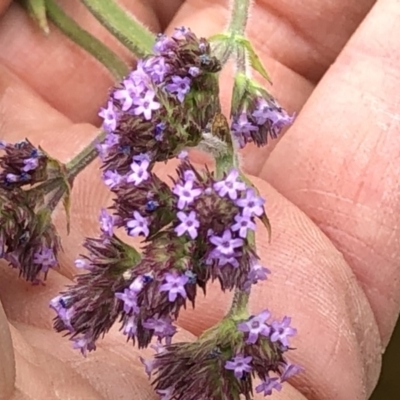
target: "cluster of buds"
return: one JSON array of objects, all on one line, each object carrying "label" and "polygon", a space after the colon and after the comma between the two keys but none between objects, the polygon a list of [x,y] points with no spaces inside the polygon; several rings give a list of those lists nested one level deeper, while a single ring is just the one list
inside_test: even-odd
[{"label": "cluster of buds", "polygon": [[220,64],[210,53],[210,44],[204,39],[199,39],[188,29],[180,28],[170,37],[160,34],[154,47],[154,54],[139,61],[136,68],[119,84],[111,91],[107,106],[99,114],[103,119],[103,128],[107,133],[105,140],[98,145],[99,152],[107,170],[122,174],[127,172],[134,156],[146,153],[152,162],[164,161],[177,155],[185,146],[195,146],[202,140],[202,133],[219,108],[218,89],[216,73],[220,70]]},{"label": "cluster of buds", "polygon": [[0,257],[6,260],[13,268],[17,268],[21,276],[31,282],[36,283],[40,281],[39,276],[43,275],[45,279],[49,269],[57,265],[57,254],[60,249],[60,242],[55,228],[51,220],[51,213],[44,203],[44,199],[39,192],[32,192],[26,189],[46,180],[48,176],[48,158],[41,150],[34,147],[27,139],[26,140],[15,144],[0,143],[0,149],[3,153],[0,158]]},{"label": "cluster of buds", "polygon": [[294,117],[289,115],[267,91],[244,74],[238,73],[235,77],[235,81],[231,115],[232,119],[231,126],[231,131],[241,148],[247,144],[253,142],[258,146],[263,146],[267,144],[269,137],[276,139],[284,127],[292,124]]}]

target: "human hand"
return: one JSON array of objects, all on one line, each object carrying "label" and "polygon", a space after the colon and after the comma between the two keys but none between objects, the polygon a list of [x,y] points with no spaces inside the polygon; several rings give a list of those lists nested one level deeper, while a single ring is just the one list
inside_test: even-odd
[{"label": "human hand", "polygon": [[[396,261],[400,246],[397,239],[399,202],[397,186],[399,143],[396,133],[400,125],[396,110],[400,80],[394,65],[400,56],[396,40],[396,23],[400,18],[396,0],[378,3],[347,46],[342,48],[374,2],[368,1],[304,2],[289,0],[278,3],[265,0],[254,8],[249,30],[250,37],[266,63],[273,80],[276,98],[290,111],[302,111],[293,125],[266,161],[268,150],[246,149],[245,166],[267,201],[267,211],[273,227],[272,243],[268,244],[265,232],[258,235],[258,248],[263,261],[273,272],[269,281],[254,288],[250,305],[254,312],[267,307],[278,317],[284,313],[291,315],[299,333],[293,343],[297,348],[291,360],[304,366],[306,370],[276,395],[275,399],[365,399],[371,392],[379,375],[380,355],[390,336],[399,310],[398,271]],[[61,256],[61,269],[50,274],[45,286],[34,287],[18,278],[16,272],[5,265],[1,265],[0,296],[7,318],[0,314],[0,399],[117,399],[155,399],[139,359],[137,350],[126,344],[123,335],[115,330],[99,343],[98,350],[83,360],[66,339],[52,331],[48,302],[70,279],[74,272],[73,261],[79,251],[83,237],[96,235],[98,210],[111,198],[98,177],[97,164],[79,175],[74,188],[72,233],[63,237],[64,252]],[[0,136],[10,142],[28,137],[62,160],[70,158],[94,137],[98,108],[104,102],[111,79],[103,67],[54,29],[48,38],[43,36],[17,4],[5,11],[7,1],[0,0],[0,10],[5,14],[0,21]],[[200,35],[208,36],[221,30],[227,15],[226,9],[214,1],[187,1],[175,15],[180,2],[170,0],[167,8],[150,1],[136,2],[130,9],[155,32],[167,26],[189,26]],[[219,320],[227,308],[231,296],[210,289],[206,299],[198,301],[196,309],[180,315],[180,339],[189,340]],[[129,57],[74,0],[64,4],[77,20],[124,55]],[[58,225],[63,231],[65,220],[61,211],[56,216]],[[164,177],[174,169],[162,166],[159,171]],[[327,71],[330,64],[340,52],[337,62]]]}]

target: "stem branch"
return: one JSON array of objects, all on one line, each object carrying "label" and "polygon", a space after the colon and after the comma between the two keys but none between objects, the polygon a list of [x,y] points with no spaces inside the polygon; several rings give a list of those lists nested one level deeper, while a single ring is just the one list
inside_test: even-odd
[{"label": "stem branch", "polygon": [[231,16],[230,21],[228,27],[228,31],[233,35],[243,35],[246,27],[249,14],[249,10],[252,2],[252,0],[231,0]]}]

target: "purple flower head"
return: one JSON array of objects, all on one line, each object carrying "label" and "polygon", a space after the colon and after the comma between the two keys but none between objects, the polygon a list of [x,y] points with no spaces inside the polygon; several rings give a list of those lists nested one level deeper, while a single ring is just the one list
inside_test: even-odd
[{"label": "purple flower head", "polygon": [[285,363],[284,369],[281,375],[281,381],[282,383],[288,380],[292,377],[296,375],[304,370],[303,368],[297,365],[288,363]]},{"label": "purple flower head", "polygon": [[149,89],[143,97],[138,97],[134,99],[133,103],[136,107],[133,108],[133,114],[137,116],[143,114],[145,120],[150,120],[152,116],[152,112],[157,110],[162,106],[158,102],[154,100],[155,94],[154,90]]},{"label": "purple flower head", "polygon": [[119,293],[115,293],[115,297],[120,300],[123,301],[124,307],[124,312],[128,314],[132,311],[134,314],[139,312],[139,308],[137,302],[137,294],[129,288],[125,288],[123,293],[117,292]]},{"label": "purple flower head", "polygon": [[236,200],[238,196],[238,191],[242,191],[246,189],[246,185],[244,183],[237,180],[239,176],[239,171],[236,169],[232,169],[224,180],[214,183],[213,187],[216,192],[222,197],[228,195],[229,199]]},{"label": "purple flower head", "polygon": [[35,252],[33,258],[33,264],[37,264],[42,266],[42,270],[43,272],[47,272],[50,267],[54,267],[57,263],[54,252],[51,248],[46,247],[42,247],[39,251]]},{"label": "purple flower head", "polygon": [[164,283],[159,287],[160,292],[168,291],[168,300],[173,303],[177,298],[179,294],[185,299],[187,295],[184,285],[185,286],[189,279],[189,277],[185,275],[180,275],[176,273],[166,273],[164,276]]},{"label": "purple flower head", "polygon": [[35,170],[39,165],[39,159],[36,157],[32,157],[27,159],[26,159],[22,162],[24,162],[24,166],[22,169],[22,171],[27,172],[33,170]]},{"label": "purple flower head", "polygon": [[238,355],[233,358],[233,359],[226,362],[225,365],[225,369],[234,371],[234,375],[237,379],[241,379],[242,378],[244,373],[249,373],[253,370],[250,364],[253,358],[250,356],[245,357],[242,355]]},{"label": "purple flower head", "polygon": [[272,394],[272,392],[274,389],[278,391],[282,390],[282,386],[279,381],[279,378],[275,377],[275,378],[266,377],[266,379],[260,384],[255,388],[257,394],[262,392],[264,396],[268,396]]},{"label": "purple flower head", "polygon": [[242,208],[244,216],[251,216],[255,215],[259,217],[264,214],[264,210],[263,206],[265,202],[264,199],[256,195],[255,190],[251,188],[246,189],[246,194],[245,198],[241,198],[236,201],[236,205]]},{"label": "purple flower head", "polygon": [[177,205],[178,209],[182,210],[185,206],[191,204],[194,200],[196,198],[203,192],[200,188],[193,188],[193,180],[188,180],[190,181],[186,181],[183,185],[179,184],[176,185],[173,189],[173,193],[178,196],[178,203]]},{"label": "purple flower head", "polygon": [[127,182],[132,183],[136,186],[148,179],[150,175],[148,171],[149,163],[149,161],[145,160],[144,160],[140,163],[134,161],[130,166],[132,173],[129,174],[127,178]]},{"label": "purple flower head", "polygon": [[271,342],[275,342],[279,341],[281,342],[283,346],[288,347],[289,345],[288,337],[296,335],[297,331],[295,328],[290,327],[291,319],[290,317],[285,316],[282,321],[282,322],[275,321],[271,323],[272,329],[272,333],[270,337]]},{"label": "purple flower head", "polygon": [[172,83],[167,84],[165,88],[169,92],[176,95],[177,99],[182,103],[183,102],[186,95],[190,90],[190,86],[191,82],[190,78],[186,77],[183,78],[179,76],[172,76]]},{"label": "purple flower head", "polygon": [[238,231],[239,236],[244,239],[248,236],[247,235],[248,230],[249,230],[255,231],[256,227],[256,224],[252,221],[250,216],[246,216],[239,214],[234,217],[236,223],[232,225],[231,230],[234,232]]},{"label": "purple flower head", "polygon": [[160,339],[167,338],[167,343],[171,337],[175,334],[177,330],[175,326],[172,325],[172,321],[170,317],[165,317],[163,318],[151,318],[144,322],[143,323],[143,327],[150,330],[153,330],[155,335]]},{"label": "purple flower head", "polygon": [[165,59],[165,58],[161,56],[156,56],[158,57],[151,57],[146,60],[144,64],[144,68],[153,81],[154,83],[158,84],[162,82],[163,82],[166,73],[168,72],[169,68],[168,64],[166,64]]},{"label": "purple flower head", "polygon": [[135,236],[144,235],[146,238],[149,234],[149,228],[147,218],[142,216],[138,211],[134,211],[133,214],[133,219],[129,220],[126,225],[128,231],[128,235],[131,236]]},{"label": "purple flower head", "polygon": [[178,237],[181,236],[187,232],[189,235],[193,240],[197,238],[198,234],[197,229],[199,228],[200,224],[197,218],[196,212],[192,211],[188,214],[185,213],[181,211],[180,210],[177,214],[178,219],[182,222],[174,229],[178,236]]},{"label": "purple flower head", "polygon": [[127,336],[129,340],[131,338],[132,338],[136,335],[137,329],[137,325],[134,316],[130,316],[125,319],[122,329],[123,334]]},{"label": "purple flower head", "polygon": [[98,115],[102,118],[103,118],[103,122],[102,126],[105,131],[107,132],[111,132],[115,130],[117,126],[117,112],[111,100],[109,100],[106,108],[102,108],[99,113]]},{"label": "purple flower head", "polygon": [[96,350],[96,346],[94,342],[87,338],[83,336],[79,337],[75,337],[73,340],[73,347],[74,349],[78,349],[81,351],[82,355],[86,357],[87,353],[91,351]]},{"label": "purple flower head", "polygon": [[113,217],[110,214],[109,215],[105,209],[101,209],[100,217],[99,218],[100,228],[103,233],[107,236],[110,237],[113,235],[114,221]]},{"label": "purple flower head", "polygon": [[249,333],[246,342],[248,344],[254,344],[257,342],[259,335],[267,337],[269,336],[271,329],[266,323],[270,315],[269,311],[265,310],[259,314],[251,318],[247,321],[238,324],[238,330],[245,333]]},{"label": "purple flower head", "polygon": [[216,246],[216,250],[223,255],[227,256],[231,256],[235,254],[236,248],[242,247],[244,242],[243,239],[237,238],[232,238],[232,233],[230,229],[226,229],[221,237],[214,235],[210,236],[209,241]]},{"label": "purple flower head", "polygon": [[103,176],[103,180],[106,186],[107,186],[111,189],[112,189],[119,185],[123,182],[124,177],[117,172],[115,171],[108,170],[104,172]]}]

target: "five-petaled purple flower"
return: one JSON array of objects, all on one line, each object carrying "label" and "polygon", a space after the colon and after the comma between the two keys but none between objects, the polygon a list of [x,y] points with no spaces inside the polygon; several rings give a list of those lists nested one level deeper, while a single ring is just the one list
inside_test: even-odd
[{"label": "five-petaled purple flower", "polygon": [[113,217],[109,214],[107,212],[105,209],[102,209],[100,215],[99,220],[100,224],[100,228],[103,233],[107,235],[106,236],[110,237],[113,235],[114,221]]},{"label": "five-petaled purple flower", "polygon": [[165,317],[163,318],[151,318],[143,322],[143,327],[150,330],[153,330],[155,335],[160,339],[166,338],[166,344],[170,344],[171,338],[177,331],[176,327],[172,325],[172,321],[170,317]]},{"label": "five-petaled purple flower", "polygon": [[272,322],[271,327],[272,325],[272,333],[270,337],[272,343],[273,342],[279,341],[283,344],[281,345],[288,347],[289,345],[288,337],[296,335],[297,331],[295,328],[290,327],[291,319],[290,317],[285,316],[281,322],[276,321]]},{"label": "five-petaled purple flower", "polygon": [[272,392],[274,389],[278,391],[280,391],[282,387],[282,386],[279,381],[279,378],[275,377],[274,378],[266,377],[264,381],[255,388],[257,394],[262,392],[264,396],[268,396],[272,394]]},{"label": "five-petaled purple flower", "polygon": [[182,103],[187,93],[189,92],[190,88],[191,81],[189,77],[172,76],[172,83],[167,84],[166,86],[166,90],[176,95],[177,99]]},{"label": "five-petaled purple flower", "polygon": [[138,211],[134,211],[133,214],[134,218],[128,221],[126,225],[128,231],[128,235],[133,236],[138,236],[142,234],[146,237],[149,235],[149,229],[148,222],[147,218],[142,216]]},{"label": "five-petaled purple flower", "polygon": [[164,276],[164,283],[159,287],[160,292],[168,291],[168,300],[173,303],[177,298],[180,294],[183,298],[187,298],[187,294],[184,286],[188,283],[189,277],[185,275],[180,275],[176,273],[166,273]]},{"label": "five-petaled purple flower", "polygon": [[259,314],[255,316],[244,322],[238,324],[238,330],[248,334],[246,342],[248,344],[254,344],[257,342],[259,335],[267,337],[270,335],[271,330],[270,326],[266,324],[266,322],[270,316],[269,311],[265,310]]},{"label": "five-petaled purple flower", "polygon": [[243,208],[243,216],[251,216],[255,215],[259,217],[265,212],[263,207],[265,200],[257,195],[254,189],[249,188],[246,190],[246,194],[245,198],[241,198],[236,200],[236,205]]},{"label": "five-petaled purple flower", "polygon": [[47,272],[49,268],[50,267],[54,267],[57,263],[57,261],[55,257],[54,252],[51,248],[46,247],[42,247],[39,251],[35,252],[33,258],[33,264],[37,264],[42,266],[42,270],[43,272]]},{"label": "five-petaled purple flower", "polygon": [[159,102],[154,99],[156,94],[153,90],[149,89],[144,96],[145,97],[140,97],[134,98],[133,103],[135,106],[133,109],[133,114],[137,116],[143,114],[145,120],[150,120],[152,116],[153,111],[158,110],[161,106]]},{"label": "five-petaled purple flower", "polygon": [[241,379],[242,378],[244,373],[249,373],[253,370],[250,364],[253,358],[250,356],[245,357],[242,355],[236,355],[233,359],[226,362],[225,365],[225,369],[234,371],[234,375],[237,379]]},{"label": "five-petaled purple flower", "polygon": [[108,170],[104,172],[103,176],[103,180],[106,186],[107,186],[111,189],[112,189],[119,185],[123,182],[124,177],[117,172],[115,171]]},{"label": "five-petaled purple flower", "polygon": [[105,131],[110,132],[114,131],[116,129],[117,125],[117,112],[111,100],[109,100],[106,108],[102,108],[100,111],[98,115],[102,118],[103,118],[103,125],[102,125]]},{"label": "five-petaled purple flower", "polygon": [[232,169],[224,180],[214,183],[213,187],[216,192],[222,197],[227,196],[232,200],[236,200],[238,197],[238,191],[242,191],[246,189],[245,183],[237,180],[239,176],[239,171],[236,169]]},{"label": "five-petaled purple flower", "polygon": [[176,185],[173,189],[173,193],[178,196],[178,201],[177,205],[178,209],[182,210],[185,206],[191,204],[194,200],[196,198],[203,192],[200,188],[193,188],[193,180],[188,180],[190,181],[186,181],[183,185],[179,184]]},{"label": "five-petaled purple flower", "polygon": [[148,179],[150,175],[148,171],[149,163],[149,161],[145,160],[141,161],[143,162],[138,162],[134,161],[130,166],[132,173],[129,174],[127,178],[127,182],[131,183],[132,182],[136,186]]},{"label": "five-petaled purple flower", "polygon": [[197,228],[199,228],[200,224],[197,218],[196,212],[192,211],[188,214],[185,213],[181,211],[180,210],[177,214],[178,219],[182,222],[174,229],[178,236],[182,236],[186,231],[193,240],[198,236]]},{"label": "five-petaled purple flower", "polygon": [[250,216],[248,215],[246,216],[244,215],[239,214],[234,217],[236,223],[232,225],[231,230],[234,232],[238,231],[239,236],[244,239],[248,236],[247,235],[248,230],[250,230],[254,231],[256,228],[256,224],[252,221]]},{"label": "five-petaled purple flower", "polygon": [[126,313],[130,313],[131,311],[135,313],[139,312],[139,308],[137,302],[137,297],[136,293],[129,288],[125,288],[123,293],[119,292],[115,293],[115,297],[123,301],[124,307],[124,312]]},{"label": "five-petaled purple flower", "polygon": [[216,250],[223,255],[228,256],[235,254],[235,249],[243,246],[244,242],[243,239],[237,238],[232,238],[232,232],[230,229],[226,229],[223,233],[221,237],[214,235],[210,236],[209,241],[216,246]]}]

